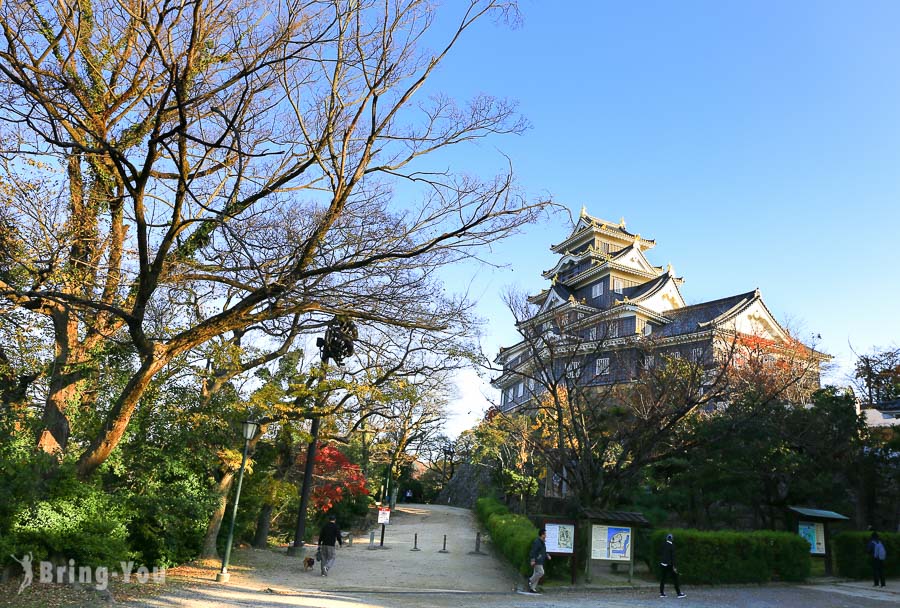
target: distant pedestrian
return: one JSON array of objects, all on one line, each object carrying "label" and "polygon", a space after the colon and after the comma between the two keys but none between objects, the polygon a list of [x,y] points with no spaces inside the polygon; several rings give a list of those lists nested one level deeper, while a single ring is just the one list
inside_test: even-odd
[{"label": "distant pedestrian", "polygon": [[411,503],[413,499],[413,492],[411,489],[407,489],[405,493],[406,504],[407,503]]},{"label": "distant pedestrian", "polygon": [[546,550],[546,530],[542,528],[539,532],[538,536],[533,542],[529,554],[530,564],[533,568],[533,573],[528,582],[528,590],[533,593],[538,593],[537,587],[538,583],[544,574],[544,565],[546,561],[551,559]]},{"label": "distant pedestrian", "polygon": [[319,535],[318,543],[321,554],[321,576],[328,576],[328,572],[334,564],[336,555],[336,547],[335,543],[342,546],[342,540],[340,531],[336,521],[336,515],[332,514],[328,516],[328,521],[321,529]]},{"label": "distant pedestrian", "polygon": [[874,582],[873,586],[877,586],[886,587],[885,581],[884,566],[886,558],[886,548],[876,532],[873,531],[867,546],[867,553],[872,557],[872,562],[873,578]]},{"label": "distant pedestrian", "polygon": [[660,555],[660,565],[662,569],[660,588],[660,597],[666,597],[665,590],[665,584],[668,577],[671,576],[675,587],[676,593],[678,598],[683,598],[687,596],[680,591],[678,572],[675,563],[675,552],[673,534],[667,534],[665,542],[663,543]]}]

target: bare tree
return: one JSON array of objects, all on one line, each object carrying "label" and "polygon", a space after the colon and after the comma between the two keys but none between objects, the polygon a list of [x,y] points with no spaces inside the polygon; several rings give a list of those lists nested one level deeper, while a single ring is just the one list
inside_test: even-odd
[{"label": "bare tree", "polygon": [[134,372],[103,413],[104,421],[84,445],[77,445],[79,474],[87,477],[115,450],[148,383],[167,363],[214,338],[298,316],[301,323],[321,323],[323,314],[339,314],[413,327],[435,327],[439,320],[427,314],[408,315],[409,303],[434,292],[433,269],[463,258],[531,221],[544,205],[525,202],[509,173],[486,181],[429,167],[426,158],[437,150],[496,134],[521,132],[525,125],[508,101],[483,95],[462,106],[425,86],[432,74],[474,24],[488,16],[515,18],[515,4],[501,0],[471,0],[463,4],[444,45],[431,53],[419,46],[433,25],[437,9],[427,0],[382,3],[371,0],[283,0],[174,3],[169,0],[99,0],[57,3],[12,1],[0,6],[4,46],[0,49],[2,148],[0,239],[0,299],[16,309],[48,319],[54,334],[54,359],[49,367],[40,445],[49,452],[69,450],[69,407],[92,407],[99,379],[98,352],[125,345],[133,355]]},{"label": "bare tree", "polygon": [[522,405],[498,408],[502,417],[507,410],[531,414],[537,425],[520,433],[519,440],[529,443],[553,474],[551,487],[546,488],[550,495],[572,497],[580,506],[611,505],[643,468],[680,452],[688,446],[683,432],[685,422],[711,413],[737,397],[752,393],[761,405],[777,400],[800,399],[818,385],[819,353],[791,338],[779,343],[718,328],[692,360],[675,355],[666,343],[639,334],[623,340],[607,321],[589,331],[576,311],[567,310],[542,323],[533,323],[537,310],[526,298],[513,292],[506,297],[522,337],[522,361],[502,371],[520,380],[526,399]]}]

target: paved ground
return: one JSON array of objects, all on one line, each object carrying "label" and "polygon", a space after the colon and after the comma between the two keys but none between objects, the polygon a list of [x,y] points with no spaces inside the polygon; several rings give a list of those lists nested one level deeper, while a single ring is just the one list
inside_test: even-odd
[{"label": "paved ground", "polygon": [[[488,608],[596,608],[639,608],[683,605],[704,608],[878,608],[900,606],[900,580],[889,581],[887,589],[874,589],[865,582],[830,581],[826,584],[795,586],[782,585],[706,588],[686,587],[687,599],[658,598],[657,586],[648,581],[635,581],[639,588],[572,590],[551,588],[540,597],[512,591],[519,579],[507,564],[491,555],[474,556],[475,525],[470,511],[435,505],[404,505],[393,517],[385,538],[386,549],[368,550],[368,536],[354,539],[353,546],[339,549],[336,564],[329,577],[320,577],[318,570],[302,572],[302,560],[286,556],[284,549],[262,551],[246,549],[236,550],[229,584],[214,583],[216,568],[212,565],[175,568],[166,584],[158,587],[142,587],[135,592],[115,590],[116,605],[132,608],[208,608],[235,607],[286,608],[459,608],[474,606]],[[83,600],[57,602],[24,595],[0,606],[109,606],[103,597],[86,595]],[[438,553],[446,533],[448,553]],[[416,532],[421,551],[411,551]]]}]

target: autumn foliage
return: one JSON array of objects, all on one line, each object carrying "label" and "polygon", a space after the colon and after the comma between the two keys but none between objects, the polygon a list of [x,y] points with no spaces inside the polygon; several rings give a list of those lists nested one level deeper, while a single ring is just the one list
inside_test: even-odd
[{"label": "autumn foliage", "polygon": [[[346,498],[356,496],[368,494],[366,479],[358,465],[352,464],[346,456],[333,445],[326,443],[320,443],[315,456],[314,478],[311,499],[314,509],[320,513],[326,512]],[[305,454],[297,461],[297,466],[301,471],[305,461]]]}]

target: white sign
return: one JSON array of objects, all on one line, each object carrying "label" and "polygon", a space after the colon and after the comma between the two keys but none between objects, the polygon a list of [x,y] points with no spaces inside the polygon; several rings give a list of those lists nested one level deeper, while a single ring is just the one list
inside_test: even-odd
[{"label": "white sign", "polygon": [[592,525],[591,542],[591,559],[615,561],[631,561],[632,529],[628,527],[621,527],[598,525]]},{"label": "white sign", "polygon": [[390,516],[390,507],[379,507],[378,517],[377,524],[389,524]]},{"label": "white sign", "polygon": [[557,553],[570,554],[574,553],[574,548],[575,528],[574,524],[546,523],[544,527],[546,534],[546,549],[548,553]]},{"label": "white sign", "polygon": [[805,522],[801,521],[798,527],[799,534],[810,543],[810,554],[825,555],[825,546],[824,523]]}]

